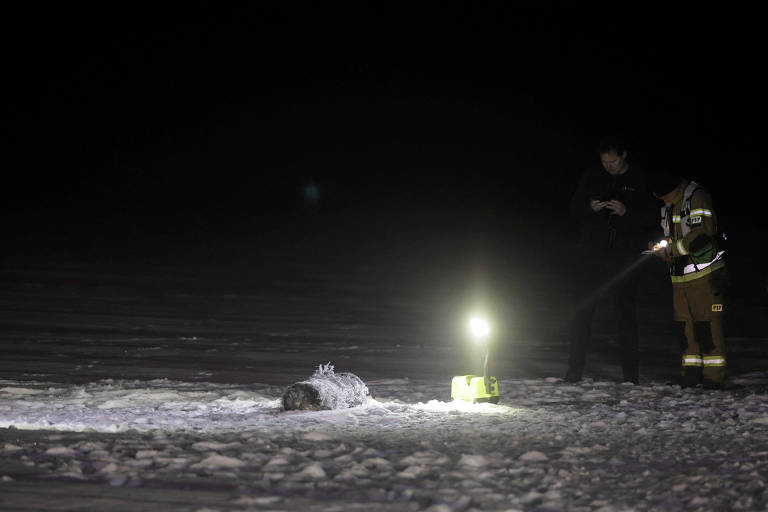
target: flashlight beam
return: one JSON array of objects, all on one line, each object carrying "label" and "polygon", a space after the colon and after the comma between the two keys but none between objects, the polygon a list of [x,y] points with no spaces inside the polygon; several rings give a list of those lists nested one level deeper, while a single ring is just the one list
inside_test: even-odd
[{"label": "flashlight beam", "polygon": [[578,310],[591,303],[606,292],[628,274],[634,270],[639,266],[648,260],[648,254],[644,251],[640,257],[601,285],[601,286],[590,295],[583,300],[580,304],[576,306]]}]

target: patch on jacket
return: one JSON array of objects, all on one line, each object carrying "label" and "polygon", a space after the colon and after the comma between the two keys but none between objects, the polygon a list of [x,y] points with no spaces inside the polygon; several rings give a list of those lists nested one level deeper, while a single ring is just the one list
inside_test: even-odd
[{"label": "patch on jacket", "polygon": [[690,224],[692,225],[697,224],[701,224],[703,220],[703,217],[699,215],[695,216],[691,216],[690,219]]}]

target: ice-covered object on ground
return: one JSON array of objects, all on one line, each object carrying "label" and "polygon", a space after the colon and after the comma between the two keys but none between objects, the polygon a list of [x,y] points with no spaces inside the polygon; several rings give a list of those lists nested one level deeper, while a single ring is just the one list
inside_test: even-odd
[{"label": "ice-covered object on ground", "polygon": [[363,381],[354,374],[347,372],[336,374],[334,370],[334,366],[329,363],[325,365],[319,365],[317,370],[308,380],[296,383],[288,387],[283,396],[283,405],[286,410],[320,410],[348,408],[365,404],[369,396],[369,390]]}]

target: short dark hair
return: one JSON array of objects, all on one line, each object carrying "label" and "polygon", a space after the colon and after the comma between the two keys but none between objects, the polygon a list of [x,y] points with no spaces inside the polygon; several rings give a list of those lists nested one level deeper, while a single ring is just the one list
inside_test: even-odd
[{"label": "short dark hair", "polygon": [[616,136],[606,136],[601,139],[598,145],[598,154],[605,154],[614,152],[618,155],[620,155],[627,151],[627,146],[623,140]]}]

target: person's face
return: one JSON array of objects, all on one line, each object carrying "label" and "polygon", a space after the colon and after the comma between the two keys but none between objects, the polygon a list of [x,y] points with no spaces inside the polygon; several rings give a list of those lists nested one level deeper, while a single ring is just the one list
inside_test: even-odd
[{"label": "person's face", "polygon": [[604,168],[609,174],[614,175],[622,174],[627,168],[626,159],[628,153],[624,152],[620,155],[613,151],[606,153],[600,155],[602,164]]}]

